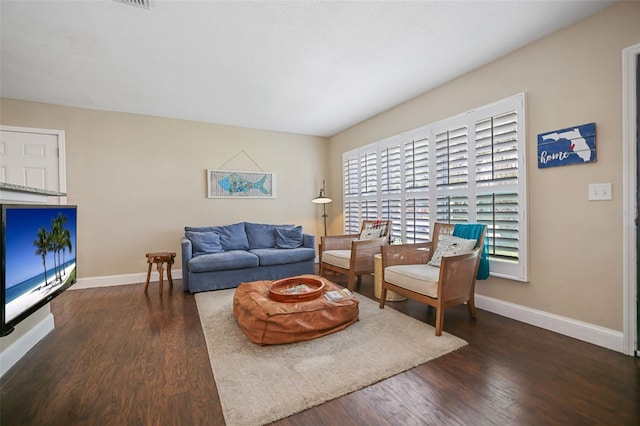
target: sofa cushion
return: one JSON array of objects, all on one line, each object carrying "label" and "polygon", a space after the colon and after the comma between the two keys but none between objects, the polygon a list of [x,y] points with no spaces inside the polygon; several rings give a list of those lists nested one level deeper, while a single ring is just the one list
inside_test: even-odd
[{"label": "sofa cushion", "polygon": [[204,232],[186,231],[185,236],[191,241],[193,249],[193,256],[197,256],[209,253],[218,253],[223,251],[220,240],[220,236],[212,231]]},{"label": "sofa cushion", "polygon": [[260,266],[275,265],[295,263],[306,261],[315,258],[315,249],[302,247],[300,248],[290,249],[286,250],[274,248],[268,249],[258,249],[250,250],[250,252],[258,256]]},{"label": "sofa cushion", "polygon": [[295,225],[283,225],[261,224],[245,222],[245,228],[249,244],[249,249],[272,248],[276,247],[275,230],[277,228],[291,228]]},{"label": "sofa cushion", "polygon": [[244,222],[235,224],[222,226],[216,226],[212,227],[212,230],[220,235],[221,244],[224,251],[239,250],[249,250],[249,244],[245,230],[245,226]]},{"label": "sofa cushion", "polygon": [[188,261],[189,271],[194,273],[235,269],[250,268],[259,266],[259,261],[257,256],[247,251],[239,250],[227,251],[219,253],[205,254],[195,257]]},{"label": "sofa cushion", "polygon": [[438,282],[441,269],[427,264],[413,264],[411,265],[395,265],[385,268],[384,273],[384,279],[385,281],[430,297],[437,298]]},{"label": "sofa cushion", "polygon": [[303,246],[303,239],[302,226],[298,226],[296,227],[286,228],[282,227],[278,227],[274,229],[275,239],[275,247],[281,249],[291,249],[298,248]]}]

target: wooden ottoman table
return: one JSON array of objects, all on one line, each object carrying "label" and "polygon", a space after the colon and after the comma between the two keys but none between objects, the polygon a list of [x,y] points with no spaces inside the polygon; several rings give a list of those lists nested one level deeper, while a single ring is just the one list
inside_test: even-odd
[{"label": "wooden ottoman table", "polygon": [[[358,320],[359,310],[358,301],[354,296],[333,302],[329,301],[323,294],[313,300],[291,303],[280,302],[270,299],[269,290],[273,281],[266,280],[247,283],[240,283],[235,292],[233,302],[233,312],[242,330],[253,343],[264,345],[284,344],[313,339],[333,333],[344,329]],[[343,289],[324,278],[313,275],[303,275],[299,277],[310,277],[321,280],[325,283],[324,292]]]}]

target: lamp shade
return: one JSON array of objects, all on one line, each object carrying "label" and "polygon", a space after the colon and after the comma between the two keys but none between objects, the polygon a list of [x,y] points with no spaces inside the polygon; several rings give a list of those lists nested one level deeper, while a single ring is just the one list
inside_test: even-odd
[{"label": "lamp shade", "polygon": [[325,182],[323,179],[323,184],[321,190],[320,188],[319,196],[313,199],[312,202],[318,204],[326,204],[332,202],[332,198],[326,197],[325,192]]},{"label": "lamp shade", "polygon": [[320,195],[312,200],[313,203],[320,204],[326,204],[332,202],[332,199],[325,196],[321,193]]}]

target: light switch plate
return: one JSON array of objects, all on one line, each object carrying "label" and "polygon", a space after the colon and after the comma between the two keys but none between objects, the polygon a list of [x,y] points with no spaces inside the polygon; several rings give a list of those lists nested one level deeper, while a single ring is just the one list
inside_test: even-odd
[{"label": "light switch plate", "polygon": [[594,183],[589,185],[588,192],[588,200],[598,201],[601,200],[612,200],[612,183]]}]

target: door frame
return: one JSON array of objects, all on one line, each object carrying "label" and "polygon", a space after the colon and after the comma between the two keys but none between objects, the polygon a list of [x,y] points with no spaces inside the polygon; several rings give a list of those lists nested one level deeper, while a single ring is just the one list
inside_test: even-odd
[{"label": "door frame", "polygon": [[[45,129],[21,127],[14,126],[0,125],[0,131],[5,131],[26,133],[56,135],[57,139],[58,159],[58,177],[59,187],[58,191],[66,194],[67,190],[66,185],[66,161],[65,138],[65,130]],[[65,195],[58,198],[60,204],[67,204],[67,199]]]},{"label": "door frame", "polygon": [[623,210],[621,214],[623,222],[623,352],[628,355],[634,355],[637,351],[637,267],[637,254],[636,239],[638,230],[636,225],[637,207],[637,153],[637,107],[637,57],[640,53],[640,43],[626,48],[622,50],[622,117],[623,203]]}]

